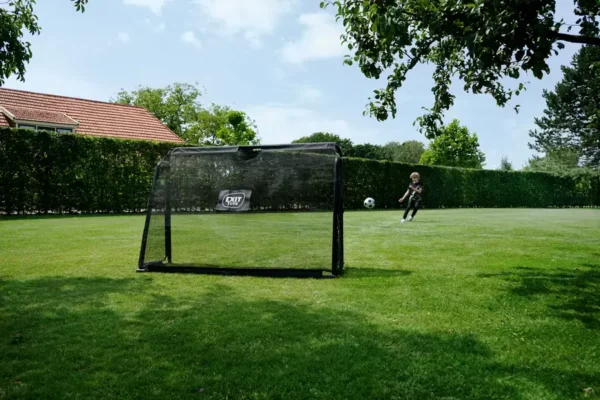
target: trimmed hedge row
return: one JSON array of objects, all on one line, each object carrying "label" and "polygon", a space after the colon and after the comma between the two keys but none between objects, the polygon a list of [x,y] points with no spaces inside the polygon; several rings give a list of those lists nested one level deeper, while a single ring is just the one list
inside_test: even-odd
[{"label": "trimmed hedge row", "polygon": [[344,163],[344,197],[345,207],[353,209],[361,207],[365,197],[369,196],[376,199],[377,208],[398,208],[398,200],[407,190],[412,172],[418,172],[424,185],[423,198],[423,206],[429,208],[483,207],[491,208],[500,207],[584,207],[600,205],[600,175],[586,172],[577,173],[570,176],[557,176],[545,173],[533,172],[486,170],[403,164],[393,162],[358,159],[346,159]]},{"label": "trimmed hedge row", "polygon": [[[108,213],[139,212],[145,209],[156,164],[176,144],[102,138],[79,135],[63,135],[46,132],[0,128],[0,214],[55,213]],[[361,208],[365,197],[370,196],[376,199],[378,208],[399,208],[397,201],[407,189],[411,171],[419,172],[425,185],[423,206],[429,208],[458,207],[574,207],[600,205],[600,177],[584,172],[566,178],[543,173],[490,171],[414,165],[349,158],[344,160],[344,188],[345,206],[348,210]]]},{"label": "trimmed hedge row", "polygon": [[70,134],[62,135],[46,132],[1,128],[0,133],[0,213],[44,213],[48,212],[63,213],[75,211],[86,213],[138,212],[146,207],[148,194],[157,162],[173,147],[173,143],[157,143],[146,141],[123,140]]}]

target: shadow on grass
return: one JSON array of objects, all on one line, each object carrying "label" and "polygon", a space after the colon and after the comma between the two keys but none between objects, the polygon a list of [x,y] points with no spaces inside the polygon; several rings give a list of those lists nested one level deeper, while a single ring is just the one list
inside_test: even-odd
[{"label": "shadow on grass", "polygon": [[550,309],[554,315],[567,320],[579,320],[589,329],[600,329],[600,264],[584,264],[579,268],[570,269],[572,270],[523,267],[516,267],[513,272],[508,272],[496,274],[481,274],[482,277],[500,277],[514,284],[510,291],[516,295],[528,298],[539,297],[548,302]]},{"label": "shadow on grass", "polygon": [[372,324],[363,315],[324,308],[314,308],[256,297],[249,299],[225,285],[214,285],[210,290],[173,298],[150,279],[57,279],[2,281],[0,288],[0,398],[21,399],[185,399],[202,398],[219,399],[518,399],[542,393],[561,399],[581,398],[581,388],[600,380],[600,376],[545,368],[539,365],[511,366],[495,361],[492,352],[474,336],[449,333],[421,333],[409,330],[388,329]]},{"label": "shadow on grass", "polygon": [[147,212],[131,212],[129,213],[105,213],[83,214],[70,213],[60,214],[44,214],[12,215],[6,215],[0,214],[0,221],[34,220],[59,219],[66,219],[83,218],[88,219],[92,218],[115,217],[141,216],[145,217]]},{"label": "shadow on grass", "polygon": [[380,268],[368,268],[349,266],[344,266],[344,272],[342,276],[343,279],[348,278],[352,279],[361,278],[384,277],[398,277],[407,276],[413,273],[413,271],[407,270],[386,269]]}]

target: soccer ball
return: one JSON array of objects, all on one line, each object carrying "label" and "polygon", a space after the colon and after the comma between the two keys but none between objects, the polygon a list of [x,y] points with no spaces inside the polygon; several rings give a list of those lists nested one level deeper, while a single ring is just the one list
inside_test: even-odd
[{"label": "soccer ball", "polygon": [[369,209],[370,209],[374,208],[375,204],[375,200],[374,199],[369,197],[364,200],[364,206]]}]

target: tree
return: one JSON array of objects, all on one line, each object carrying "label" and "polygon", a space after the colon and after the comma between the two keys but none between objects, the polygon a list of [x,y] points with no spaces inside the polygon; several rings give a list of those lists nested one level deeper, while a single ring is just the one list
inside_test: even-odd
[{"label": "tree", "polygon": [[479,149],[479,143],[476,133],[471,134],[467,127],[461,126],[458,120],[454,119],[450,124],[441,128],[440,133],[430,144],[429,149],[425,150],[419,163],[429,165],[437,165],[481,169],[485,162],[485,156]]},{"label": "tree", "polygon": [[212,104],[210,108],[199,111],[190,127],[183,133],[182,138],[188,143],[198,145],[254,145],[260,143],[257,132],[256,124],[245,113],[241,111],[234,110],[227,106],[221,106]]},{"label": "tree", "polygon": [[344,156],[352,156],[353,147],[353,143],[351,139],[342,138],[338,135],[326,132],[316,132],[308,136],[302,137],[298,139],[293,141],[292,143],[315,143],[332,142],[337,143],[340,147]]},{"label": "tree", "polygon": [[507,156],[503,156],[505,157],[502,157],[499,169],[505,171],[513,171],[514,169],[512,163],[509,161]]},{"label": "tree", "polygon": [[382,146],[367,143],[363,144],[354,145],[350,156],[352,157],[368,159],[375,160],[385,160],[389,159],[387,154],[385,150]]},{"label": "tree", "polygon": [[557,148],[555,149],[549,150],[547,154],[543,156],[535,156],[529,160],[529,164],[522,169],[525,171],[542,172],[546,172],[560,175],[579,168],[579,161],[580,155],[577,150],[570,148]]},{"label": "tree", "polygon": [[459,77],[464,83],[464,91],[491,94],[499,106],[504,106],[525,87],[523,81],[515,88],[507,88],[500,81],[506,77],[518,80],[523,72],[530,72],[540,80],[549,70],[547,59],[564,47],[564,42],[600,45],[598,16],[600,12],[600,2],[593,0],[573,0],[575,13],[579,18],[576,23],[579,28],[579,34],[570,34],[571,26],[555,17],[556,0],[457,0],[453,1],[393,0],[326,0],[321,2],[322,9],[333,4],[336,8],[337,19],[342,19],[345,31],[340,40],[355,54],[346,57],[345,64],[357,63],[365,77],[377,79],[387,74],[387,87],[376,91],[365,113],[385,121],[390,114],[395,118],[396,110],[395,93],[401,88],[409,72],[420,64],[434,64],[434,104],[418,121],[429,139],[438,134],[444,112],[453,105],[455,97],[450,90],[452,78]]},{"label": "tree", "polygon": [[198,84],[176,83],[163,88],[140,87],[130,92],[121,90],[112,101],[118,103],[138,106],[146,109],[186,142],[195,145],[251,145],[259,143],[256,124],[242,111],[233,110],[229,107],[212,104],[209,108],[204,108],[198,99],[202,96],[202,91],[198,88]]},{"label": "tree", "polygon": [[198,113],[203,109],[199,100],[202,94],[199,88],[195,85],[184,83],[175,83],[164,88],[153,88],[140,86],[136,89],[130,92],[122,90],[118,93],[116,98],[110,100],[117,103],[139,106],[146,109],[162,122],[170,129],[179,136],[183,138],[187,130],[196,120]]},{"label": "tree", "polygon": [[415,164],[419,163],[421,157],[425,149],[424,144],[415,140],[411,140],[402,143],[398,142],[390,142],[383,146],[386,154],[386,159],[397,162]]},{"label": "tree", "polygon": [[596,168],[600,168],[600,47],[590,46],[584,46],[573,58],[570,66],[562,66],[564,77],[555,87],[554,91],[544,90],[543,96],[547,102],[543,117],[534,119],[538,129],[528,132],[534,141],[529,146],[539,152],[546,153],[558,148],[573,148],[572,154],[579,153],[582,157],[583,164]]},{"label": "tree", "polygon": [[[25,72],[26,72],[25,64],[29,62],[32,57],[31,44],[23,39],[23,31],[26,30],[32,35],[36,35],[41,32],[41,28],[38,24],[38,20],[33,9],[36,0],[14,0],[9,2],[5,1],[0,2],[0,6],[7,6],[6,8],[0,7],[0,86],[2,86],[7,78],[16,73],[17,77],[20,81],[24,81]],[[84,12],[88,0],[71,0],[77,12]]]}]

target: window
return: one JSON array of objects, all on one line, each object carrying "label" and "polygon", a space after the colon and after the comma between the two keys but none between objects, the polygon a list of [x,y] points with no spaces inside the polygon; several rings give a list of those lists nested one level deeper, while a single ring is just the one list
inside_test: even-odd
[{"label": "window", "polygon": [[19,124],[17,126],[18,128],[36,130],[52,132],[63,133],[73,133],[73,128],[59,128],[44,126],[37,125]]},{"label": "window", "polygon": [[37,126],[37,130],[44,131],[52,132],[56,132],[56,128],[47,127],[41,126]]}]

